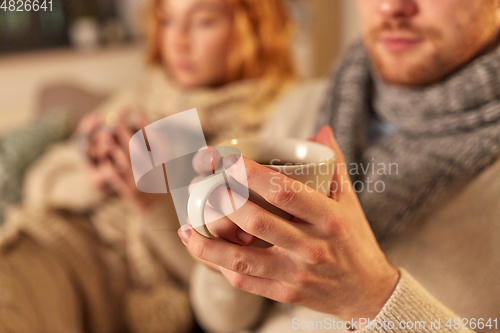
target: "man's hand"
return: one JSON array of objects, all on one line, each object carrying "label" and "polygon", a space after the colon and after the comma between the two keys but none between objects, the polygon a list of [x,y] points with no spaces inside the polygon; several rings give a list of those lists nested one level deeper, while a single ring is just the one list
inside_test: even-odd
[{"label": "man's hand", "polygon": [[[227,193],[227,188],[222,186],[209,196],[209,200],[205,207],[205,216],[215,217],[213,222],[206,224],[211,234],[218,238],[226,240],[239,245],[250,245],[255,241],[255,237],[247,233],[229,219],[224,217],[220,218],[216,218],[221,216],[220,212],[215,209],[213,205],[217,206],[217,202],[222,194]],[[213,149],[210,147],[203,147],[194,155],[192,163],[194,169],[199,175],[192,180],[189,190],[190,194],[196,183],[213,174],[213,170],[217,169],[223,161],[217,149]],[[213,269],[215,267],[205,262],[206,265]]]},{"label": "man's hand", "polygon": [[[343,156],[334,139],[330,127],[325,127],[311,140],[330,146],[338,155],[338,172],[334,175],[333,183],[348,185],[332,191],[330,199],[283,175],[247,159],[245,165],[249,188],[258,193],[270,203],[296,217],[291,221],[284,220],[249,201],[233,213],[227,211],[226,219],[248,233],[273,244],[272,248],[260,249],[206,238],[187,228],[180,228],[179,235],[192,254],[199,259],[216,265],[234,287],[281,302],[304,306],[316,311],[332,314],[344,320],[375,317],[393,292],[399,277],[398,271],[390,265],[377,243],[351,184],[346,170]],[[224,213],[228,206],[221,203],[215,208]],[[280,190],[276,191],[276,184],[281,184]],[[236,171],[233,176],[238,179]]]}]

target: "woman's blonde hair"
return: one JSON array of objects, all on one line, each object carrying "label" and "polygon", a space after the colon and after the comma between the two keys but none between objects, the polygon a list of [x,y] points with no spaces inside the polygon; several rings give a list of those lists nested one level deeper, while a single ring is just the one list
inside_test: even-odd
[{"label": "woman's blonde hair", "polygon": [[[285,0],[226,0],[232,11],[235,32],[231,47],[227,65],[228,73],[227,82],[248,79],[267,79],[274,82],[279,81],[289,81],[296,78],[296,69],[292,53],[292,46],[295,28],[287,7]],[[161,2],[166,0],[151,0],[147,13],[147,43],[148,47],[147,56],[148,63],[155,65],[162,65],[162,60],[159,40],[161,23],[158,15]]]}]

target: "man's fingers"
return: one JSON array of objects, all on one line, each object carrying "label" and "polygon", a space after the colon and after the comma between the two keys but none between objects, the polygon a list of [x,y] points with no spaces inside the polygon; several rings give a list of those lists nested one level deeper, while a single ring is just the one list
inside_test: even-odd
[{"label": "man's fingers", "polygon": [[[222,213],[218,210],[213,208],[212,204],[219,202],[221,195],[229,196],[228,189],[222,185],[212,192],[209,197],[208,201],[205,206],[204,215],[205,223],[211,234],[216,237],[224,239],[237,244],[246,245],[250,245],[255,241],[255,237],[245,232]],[[188,188],[190,195],[197,183],[207,178],[201,175],[194,178]]]},{"label": "man's fingers", "polygon": [[231,160],[225,159],[224,162],[228,167],[226,168],[229,174],[239,182],[244,184],[248,181],[248,187],[264,198],[267,202],[308,223],[321,223],[327,220],[330,213],[324,209],[315,209],[315,207],[330,207],[333,201],[304,184],[294,180],[276,171],[260,165],[253,161],[243,157],[244,164]]},{"label": "man's fingers", "polygon": [[189,184],[188,188],[188,192],[191,194],[194,188],[197,184],[199,182],[205,179],[207,177],[204,175],[200,175],[195,177],[191,180],[190,186]]},{"label": "man's fingers", "polygon": [[274,279],[240,274],[222,267],[219,267],[219,271],[223,274],[232,286],[238,289],[254,294],[259,295],[278,302],[287,303],[295,303],[298,299],[298,293],[294,293],[287,285],[280,281]]},{"label": "man's fingers", "polygon": [[[238,226],[218,210],[213,208],[213,204],[220,202],[222,196],[226,196],[229,200],[229,195],[228,190],[225,186],[221,185],[210,194],[208,201],[205,206],[204,213],[205,223],[211,234],[212,234],[216,237],[221,238],[240,245],[250,245],[255,241],[255,237],[245,232]],[[207,177],[201,175],[194,178],[188,188],[189,193],[191,193],[198,182],[203,180]],[[231,204],[227,199],[225,204]]]},{"label": "man's fingers", "polygon": [[273,251],[272,248],[266,249],[256,248],[234,244],[225,241],[209,239],[199,234],[194,229],[189,229],[185,227],[179,229],[179,235],[191,254],[198,258],[212,263],[237,273],[241,274],[282,280],[287,278],[283,275],[287,270],[285,266],[290,261],[277,251]]},{"label": "man's fingers", "polygon": [[218,211],[208,204],[205,207],[205,220],[210,222],[206,223],[206,227],[207,227],[211,234],[218,238],[226,240],[236,244],[245,245],[250,245],[255,241],[255,237],[249,234],[244,231],[227,217]]},{"label": "man's fingers", "polygon": [[194,259],[203,265],[207,267],[213,271],[219,273],[220,273],[220,267],[210,262],[194,257]]},{"label": "man's fingers", "polygon": [[213,171],[219,167],[221,162],[222,162],[220,154],[217,150],[209,147],[204,147],[197,152],[193,157],[192,165],[195,171],[196,172],[201,175],[206,175],[213,174]]},{"label": "man's fingers", "polygon": [[351,203],[357,203],[358,199],[355,193],[346,165],[344,156],[334,137],[333,131],[330,126],[324,126],[312,140],[313,141],[328,146],[334,150],[337,156],[337,161],[334,170],[335,171],[330,190],[330,197],[335,200],[341,203],[345,201]]},{"label": "man's fingers", "polygon": [[[289,259],[272,248],[266,249],[262,249],[240,246],[221,241],[211,240],[200,235],[195,231],[191,229],[186,231],[179,230],[179,234],[184,243],[192,255],[202,262],[211,264],[208,266],[219,271],[223,274],[233,287],[277,301],[287,303],[296,303],[299,299],[299,292],[291,289],[285,282],[295,279],[294,274],[289,274],[292,264]],[[187,232],[191,235],[180,235]]]},{"label": "man's fingers", "polygon": [[334,137],[333,131],[330,126],[323,126],[317,135],[309,139],[311,141],[319,143],[327,146],[331,148],[336,152],[337,156],[337,162],[341,163],[345,163],[345,158]]},{"label": "man's fingers", "polygon": [[249,234],[282,248],[295,251],[300,250],[302,232],[293,223],[282,218],[268,211],[254,203],[245,199],[235,192],[231,190],[231,196],[229,196],[227,188],[221,186],[212,192],[209,198],[210,205],[227,217],[244,231]]}]

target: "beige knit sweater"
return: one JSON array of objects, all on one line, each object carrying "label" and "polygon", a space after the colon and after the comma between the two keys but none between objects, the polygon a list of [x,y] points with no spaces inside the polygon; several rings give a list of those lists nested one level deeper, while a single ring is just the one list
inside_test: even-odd
[{"label": "beige knit sweater", "polygon": [[[201,265],[197,265],[194,272],[191,296],[197,318],[210,332],[270,333],[275,332],[316,332],[349,331],[347,322],[343,322],[331,315],[316,312],[306,308],[273,302],[260,297],[236,290],[230,286],[222,275],[216,273]],[[462,326],[461,318],[443,305],[432,296],[405,270],[401,268],[401,277],[395,290],[377,317],[369,322],[353,322],[353,328],[360,328],[356,325],[364,324],[365,328],[361,329],[359,333],[392,332],[472,332],[467,329],[454,329],[455,320]],[[436,331],[437,326],[436,322],[440,322],[440,329]],[[446,327],[447,322],[452,327]],[[343,323],[336,324],[337,320]]]}]

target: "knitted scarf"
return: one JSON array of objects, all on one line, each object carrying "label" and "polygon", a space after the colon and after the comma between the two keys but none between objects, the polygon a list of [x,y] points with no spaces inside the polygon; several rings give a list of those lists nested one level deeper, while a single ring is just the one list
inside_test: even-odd
[{"label": "knitted scarf", "polygon": [[176,85],[160,67],[151,67],[148,72],[146,81],[132,91],[125,92],[101,107],[100,110],[103,114],[123,112],[127,108],[142,113],[152,122],[185,110],[196,108],[198,112],[206,140],[209,144],[222,141],[236,137],[256,135],[274,110],[274,104],[278,98],[294,85],[294,81],[272,82],[257,79],[236,81],[216,88],[197,88],[187,90]]},{"label": "knitted scarf", "polygon": [[[500,47],[478,58],[442,81],[426,87],[415,89],[385,84],[373,74],[369,58],[362,43],[357,43],[348,52],[330,83],[318,123],[319,127],[327,124],[332,126],[339,145],[345,155],[347,166],[368,219],[378,239],[382,240],[400,231],[407,225],[416,221],[430,211],[432,205],[448,197],[455,187],[463,185],[500,157]],[[375,142],[368,142],[367,129],[374,116],[398,127],[398,131]]]}]

